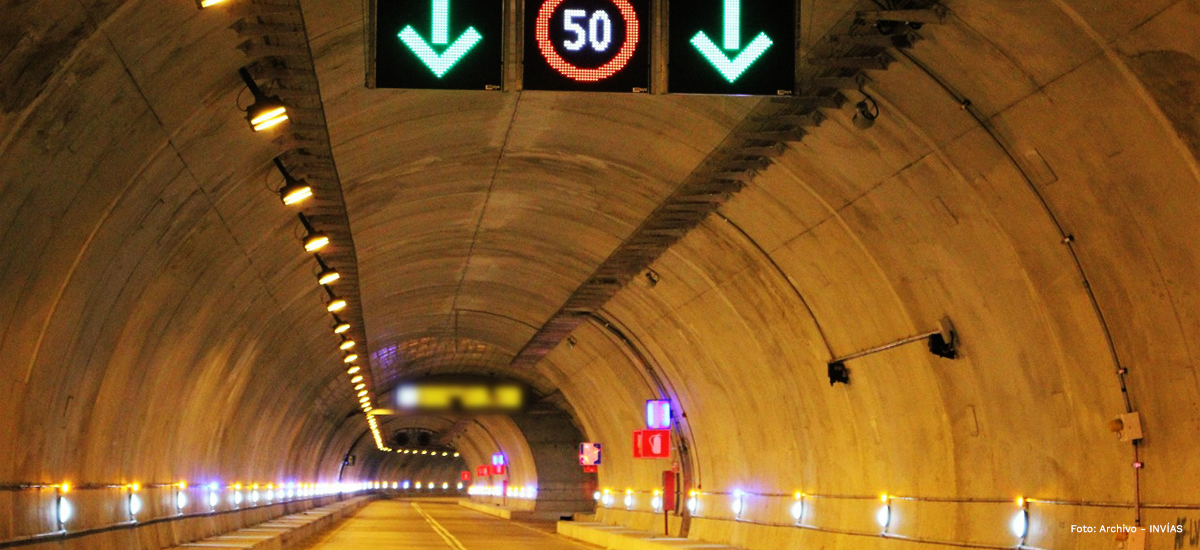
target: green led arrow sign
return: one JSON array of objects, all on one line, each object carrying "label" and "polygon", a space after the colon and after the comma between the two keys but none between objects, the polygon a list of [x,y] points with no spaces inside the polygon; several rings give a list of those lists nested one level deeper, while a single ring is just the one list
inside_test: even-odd
[{"label": "green led arrow sign", "polygon": [[[774,43],[765,33],[760,33],[745,49],[741,51],[741,0],[724,0],[723,50],[712,41],[705,32],[700,31],[690,42],[730,83],[736,82],[748,68],[756,62]],[[731,58],[725,52],[734,52],[735,56]]]},{"label": "green led arrow sign", "polygon": [[[482,40],[482,36],[471,26],[463,34],[439,54],[409,24],[397,36],[439,79],[449,71]],[[444,46],[449,43],[449,26],[450,0],[432,0],[432,18],[431,41],[433,45]]]}]

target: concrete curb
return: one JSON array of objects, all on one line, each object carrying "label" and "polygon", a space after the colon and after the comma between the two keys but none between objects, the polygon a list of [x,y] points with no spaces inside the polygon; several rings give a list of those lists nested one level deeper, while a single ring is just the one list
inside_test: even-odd
[{"label": "concrete curb", "polygon": [[174,547],[166,550],[179,550],[213,548],[256,550],[287,550],[332,527],[339,521],[354,514],[373,500],[371,497],[359,497],[294,514],[225,534]]},{"label": "concrete curb", "polygon": [[653,550],[699,548],[710,550],[741,550],[735,547],[675,537],[664,537],[623,527],[603,524],[561,521],[557,523],[557,533],[563,536],[612,550]]},{"label": "concrete curb", "polygon": [[512,511],[508,509],[493,505],[481,504],[464,500],[460,500],[456,503],[460,506],[479,512],[497,517],[503,519],[508,520],[512,520]]}]

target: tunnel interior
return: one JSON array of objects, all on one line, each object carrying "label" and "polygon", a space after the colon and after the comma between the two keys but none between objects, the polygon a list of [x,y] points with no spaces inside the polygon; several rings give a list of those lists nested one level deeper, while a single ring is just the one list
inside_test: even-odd
[{"label": "tunnel interior", "polygon": [[[585,513],[602,523],[662,531],[664,471],[678,481],[678,500],[665,529],[678,537],[751,549],[1137,548],[1120,535],[1076,532],[1077,525],[1181,526],[1148,536],[1148,549],[1200,547],[1200,389],[1195,351],[1200,344],[1200,0],[798,0],[796,94],[784,97],[522,91],[518,38],[506,45],[504,84],[499,91],[398,90],[366,87],[370,25],[361,1],[240,0],[202,9],[187,0],[24,0],[0,10],[0,466],[0,547],[160,550],[311,499],[407,485],[555,518]],[[439,378],[519,383],[533,397],[520,413],[404,412],[394,402],[402,384]],[[633,459],[649,399],[672,403],[669,459]],[[260,133],[247,126],[247,111],[257,103],[242,70],[262,94],[281,97],[292,119]],[[579,466],[578,445],[602,442],[604,461],[591,473]],[[296,179],[312,187],[307,202],[281,205],[281,191]],[[871,20],[878,11],[901,11],[927,22]],[[516,25],[524,2],[505,0],[505,24]],[[653,83],[665,82],[666,57],[651,61]],[[329,243],[314,255],[305,242],[323,235]],[[481,470],[502,454],[504,474]],[[340,280],[318,285],[331,268]]]}]

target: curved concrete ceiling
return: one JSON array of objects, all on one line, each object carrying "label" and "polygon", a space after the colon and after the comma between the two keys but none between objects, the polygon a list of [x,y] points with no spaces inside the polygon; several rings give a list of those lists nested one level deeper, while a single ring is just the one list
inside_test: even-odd
[{"label": "curved concrete ceiling", "polygon": [[[883,114],[869,131],[852,125],[857,91],[734,196],[651,265],[659,282],[629,284],[533,369],[514,373],[507,365],[591,274],[764,99],[689,96],[366,90],[361,1],[300,1],[332,152],[356,255],[361,314],[378,391],[415,376],[454,373],[513,377],[530,384],[572,413],[584,438],[609,444],[602,486],[654,490],[664,464],[630,461],[629,432],[639,427],[642,400],[667,396],[686,414],[675,435],[685,476],[703,500],[691,536],[746,547],[896,548],[903,543],[879,538],[873,515],[879,493],[903,496],[893,534],[944,546],[1017,544],[1005,528],[1016,496],[1040,498],[1027,544],[1041,548],[1096,548],[1112,540],[1074,536],[1069,525],[1200,519],[1200,382],[1197,378],[1200,243],[1200,4],[1197,0],[944,2],[951,13],[866,83]],[[401,476],[395,457],[372,450],[294,218],[273,193],[280,145],[246,127],[238,68],[248,63],[227,14],[188,2],[30,0],[0,12],[0,283],[0,322],[0,474],[6,486],[78,482],[336,479],[347,451],[361,454],[365,475]],[[467,468],[502,448],[515,453],[522,485],[537,484],[530,433],[505,418],[482,421],[459,439]],[[961,340],[959,360],[938,359],[918,344],[847,362],[852,383],[830,387],[827,361],[934,328],[944,315],[952,318]],[[802,1],[801,53],[810,54],[860,4],[842,0]],[[51,531],[44,518],[12,505],[0,541]],[[1139,412],[1146,436],[1138,445],[1117,441],[1108,423],[1129,410]],[[814,495],[812,529],[794,530],[786,513],[796,490]],[[608,521],[649,527],[650,513],[613,509],[600,513]],[[739,522],[726,510],[735,488],[753,494],[753,506]],[[456,464],[424,467],[417,475],[453,475]]]}]

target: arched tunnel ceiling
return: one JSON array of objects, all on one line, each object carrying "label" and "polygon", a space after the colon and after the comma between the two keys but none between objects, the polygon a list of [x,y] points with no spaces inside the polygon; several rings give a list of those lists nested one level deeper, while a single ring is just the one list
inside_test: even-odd
[{"label": "arched tunnel ceiling", "polygon": [[[854,102],[844,105],[657,261],[658,285],[630,284],[533,370],[506,373],[558,398],[586,436],[625,456],[639,400],[667,394],[685,408],[696,479],[717,491],[752,482],[762,491],[790,495],[796,484],[845,495],[892,490],[936,498],[1002,498],[1035,493],[1070,501],[1196,506],[1199,383],[1195,371],[1200,172],[1200,4],[1195,0],[945,2],[952,15],[867,82],[884,115],[870,131],[853,127]],[[331,478],[364,431],[293,216],[272,192],[277,144],[248,130],[239,107],[247,103],[236,69],[247,63],[227,15],[186,1],[30,0],[0,12],[0,280],[7,296],[0,307],[0,441],[0,477],[11,482],[300,475]],[[361,1],[300,1],[357,256],[362,309],[380,390],[406,377],[455,372],[498,374],[586,278],[762,100],[754,98],[366,90]],[[963,358],[951,363],[912,347],[852,364],[852,386],[828,387],[826,360],[925,330],[950,314],[963,336]],[[860,2],[804,0],[801,38],[805,52]],[[464,436],[471,463],[498,446],[525,446],[519,429],[502,420]],[[1115,442],[1105,423],[1128,409],[1141,410],[1149,438],[1135,449]],[[604,474],[614,483],[652,488],[659,470],[621,461]],[[1108,520],[1114,512],[1081,506],[1055,521]],[[970,540],[947,520],[933,536]],[[1134,457],[1152,466],[1142,473],[1129,468]],[[965,500],[954,514],[976,514]]]}]

